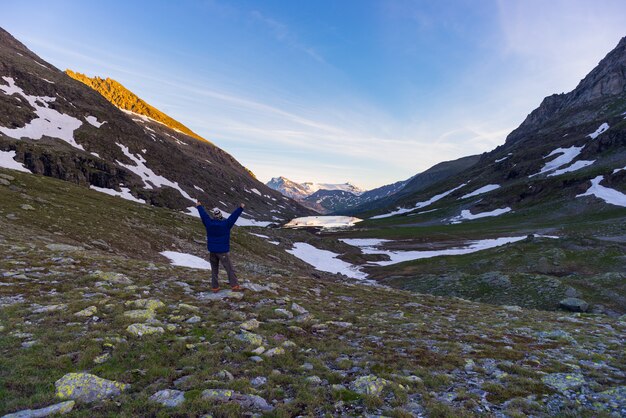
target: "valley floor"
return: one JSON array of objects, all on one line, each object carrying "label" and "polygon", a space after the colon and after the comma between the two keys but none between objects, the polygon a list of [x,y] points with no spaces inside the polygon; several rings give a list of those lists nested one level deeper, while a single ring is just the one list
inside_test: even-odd
[{"label": "valley floor", "polygon": [[[285,416],[393,416],[397,417],[524,416],[620,416],[626,414],[626,321],[604,315],[575,314],[490,305],[453,297],[441,297],[348,282],[337,276],[319,274],[283,251],[271,250],[302,238],[297,231],[282,231],[278,247],[239,228],[234,237],[235,262],[247,290],[242,294],[225,291],[215,294],[208,292],[208,271],[171,266],[158,253],[169,249],[202,255],[202,228],[194,218],[124,201],[39,176],[13,173],[0,190],[0,415],[45,407],[75,398],[68,416]],[[75,382],[81,377],[94,382],[87,394]]]}]

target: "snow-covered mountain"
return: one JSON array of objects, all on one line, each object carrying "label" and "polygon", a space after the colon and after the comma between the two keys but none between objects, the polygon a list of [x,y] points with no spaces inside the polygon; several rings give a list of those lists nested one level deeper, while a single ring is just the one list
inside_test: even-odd
[{"label": "snow-covered mountain", "polygon": [[327,190],[348,192],[354,195],[360,195],[365,191],[347,182],[342,184],[320,183],[309,182],[297,183],[281,176],[273,178],[265,184],[270,188],[280,192],[284,195],[298,200],[302,200],[311,195],[321,190]]},{"label": "snow-covered mountain", "polygon": [[247,205],[244,217],[252,224],[280,223],[312,212],[294,201],[267,187],[229,154],[143,101],[114,80],[88,77],[71,72],[65,73],[45,62],[7,32],[0,28],[0,166],[18,166],[33,173],[58,178],[129,200],[188,212],[197,198],[209,207],[216,207],[229,212],[242,201]]}]

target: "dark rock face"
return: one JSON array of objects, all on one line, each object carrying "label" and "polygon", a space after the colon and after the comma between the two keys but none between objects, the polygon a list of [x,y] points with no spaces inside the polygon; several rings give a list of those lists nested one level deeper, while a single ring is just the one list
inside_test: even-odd
[{"label": "dark rock face", "polygon": [[[573,91],[566,94],[556,94],[545,98],[539,107],[529,114],[522,124],[507,137],[507,144],[522,140],[525,135],[549,125],[557,118],[564,120],[574,116],[577,122],[590,121],[598,117],[605,111],[604,105],[609,101],[613,101],[615,97],[626,94],[626,36],[619,43],[578,85]],[[586,112],[582,107],[587,107]]]},{"label": "dark rock face", "polygon": [[[140,115],[122,111],[109,102],[96,91],[43,61],[0,27],[0,83],[4,88],[0,93],[0,127],[5,129],[0,134],[0,151],[16,151],[16,159],[34,173],[57,178],[87,187],[92,186],[118,190],[128,188],[132,194],[152,204],[177,209],[191,207],[195,198],[201,200],[205,205],[230,211],[242,202],[246,203],[247,216],[255,219],[276,222],[287,221],[294,217],[308,215],[311,211],[265,186],[229,154],[207,141],[201,140]],[[56,128],[50,129],[40,138],[29,136],[15,137],[8,131],[23,127],[39,118],[35,111],[34,105],[53,110],[77,126],[71,134],[74,144],[55,136]],[[152,184],[135,173],[136,160],[140,160],[157,176],[165,180],[158,184]],[[24,93],[15,93],[10,87],[11,82]],[[105,124],[97,126],[89,122],[88,117]],[[45,98],[27,100],[25,96]],[[170,184],[176,184],[182,191],[178,190]]]}]

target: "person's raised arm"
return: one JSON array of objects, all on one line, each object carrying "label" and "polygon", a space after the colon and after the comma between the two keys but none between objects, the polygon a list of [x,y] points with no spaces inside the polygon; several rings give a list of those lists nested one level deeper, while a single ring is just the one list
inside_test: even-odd
[{"label": "person's raised arm", "polygon": [[198,211],[203,223],[206,224],[210,219],[209,215],[207,213],[202,205],[198,200],[196,203],[196,207]]},{"label": "person's raised arm", "polygon": [[246,204],[242,203],[241,203],[239,208],[238,208],[228,217],[227,222],[229,228],[233,228],[232,227],[235,223],[243,211]]}]

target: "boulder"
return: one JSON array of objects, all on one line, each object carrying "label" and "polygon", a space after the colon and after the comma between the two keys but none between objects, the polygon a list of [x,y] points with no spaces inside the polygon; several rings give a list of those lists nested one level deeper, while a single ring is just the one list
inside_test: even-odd
[{"label": "boulder", "polygon": [[563,309],[574,312],[587,312],[589,309],[589,304],[583,300],[576,298],[567,298],[559,301],[559,306]]},{"label": "boulder", "polygon": [[249,320],[244,322],[240,324],[240,328],[247,331],[251,331],[256,329],[260,326],[260,322],[255,319],[251,319]]},{"label": "boulder", "polygon": [[124,316],[133,319],[133,320],[146,321],[150,320],[155,318],[155,312],[154,310],[146,309],[136,309],[138,310],[133,310],[124,312]]},{"label": "boulder", "polygon": [[76,402],[72,400],[63,402],[43,408],[34,410],[25,410],[5,415],[1,418],[35,418],[46,417],[51,415],[64,414],[71,412]]},{"label": "boulder", "polygon": [[578,388],[585,384],[586,382],[583,375],[578,373],[553,373],[542,376],[542,382],[548,386],[560,392],[565,392],[569,390],[573,390]]},{"label": "boulder", "polygon": [[62,399],[69,399],[78,400],[84,402],[91,402],[120,395],[121,392],[129,388],[131,385],[101,378],[91,374],[85,373],[68,373],[55,382],[56,392],[56,396]]},{"label": "boulder", "polygon": [[97,307],[95,306],[90,306],[74,314],[76,316],[86,317],[90,317],[97,313]]},{"label": "boulder", "polygon": [[159,326],[160,327],[151,326],[139,323],[137,323],[128,326],[126,330],[131,334],[140,337],[145,335],[156,334],[161,334],[165,332],[163,328]]},{"label": "boulder", "polygon": [[391,383],[391,382],[373,375],[368,375],[359,377],[353,381],[350,385],[351,390],[357,393],[377,396],[381,394],[384,388]]},{"label": "boulder", "polygon": [[250,332],[243,330],[241,330],[240,334],[239,334],[235,337],[239,340],[255,346],[259,346],[263,343],[263,339],[260,335]]},{"label": "boulder", "polygon": [[164,406],[169,407],[176,407],[182,404],[185,399],[183,391],[167,389],[156,392],[149,398],[151,401],[156,402]]}]

